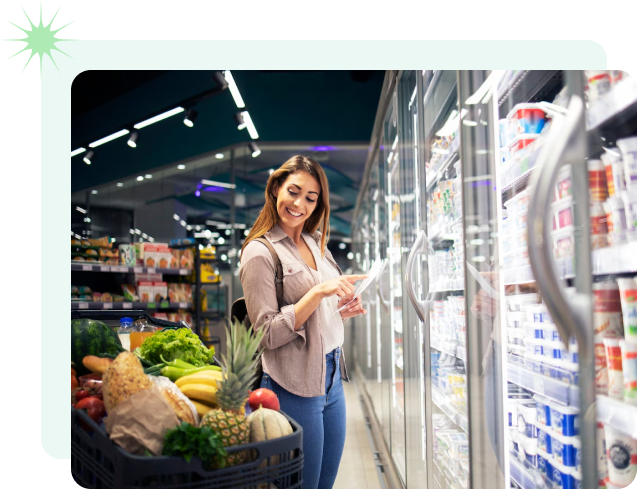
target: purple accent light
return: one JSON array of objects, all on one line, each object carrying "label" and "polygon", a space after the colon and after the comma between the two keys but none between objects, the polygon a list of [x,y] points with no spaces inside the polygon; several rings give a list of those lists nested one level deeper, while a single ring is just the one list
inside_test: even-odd
[{"label": "purple accent light", "polygon": [[335,149],[334,147],[330,146],[317,146],[310,148],[314,151],[331,151]]},{"label": "purple accent light", "polygon": [[228,192],[228,189],[222,187],[214,186],[210,186],[203,188],[204,191],[211,192]]},{"label": "purple accent light", "polygon": [[199,197],[200,197],[201,194],[199,190],[198,189],[195,193],[196,196]]}]

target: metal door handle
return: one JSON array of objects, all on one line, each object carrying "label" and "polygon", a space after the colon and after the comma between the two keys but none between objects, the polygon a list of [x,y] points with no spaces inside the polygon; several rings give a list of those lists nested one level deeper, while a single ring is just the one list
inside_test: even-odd
[{"label": "metal door handle", "polygon": [[[412,277],[414,266],[416,262],[415,257],[420,254],[426,257],[429,244],[427,236],[423,229],[418,234],[417,238],[413,245],[408,257],[405,278],[406,287],[409,298],[413,305],[421,321],[425,324],[427,313],[427,303],[418,299],[414,290]],[[429,291],[429,282],[428,269],[423,275],[424,284],[423,288],[423,292],[426,296]]]}]

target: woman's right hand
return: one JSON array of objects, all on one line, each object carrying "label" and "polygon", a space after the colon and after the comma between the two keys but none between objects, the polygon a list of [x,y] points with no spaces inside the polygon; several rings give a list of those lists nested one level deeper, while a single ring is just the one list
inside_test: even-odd
[{"label": "woman's right hand", "polygon": [[315,286],[318,293],[322,298],[331,297],[335,295],[342,297],[352,294],[355,290],[353,284],[357,281],[365,279],[369,276],[365,275],[342,275],[340,276],[323,282]]}]

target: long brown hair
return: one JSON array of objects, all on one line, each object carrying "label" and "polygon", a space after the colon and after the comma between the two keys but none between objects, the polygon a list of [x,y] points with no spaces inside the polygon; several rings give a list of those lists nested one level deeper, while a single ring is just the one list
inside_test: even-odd
[{"label": "long brown hair", "polygon": [[322,233],[320,247],[322,257],[325,252],[325,245],[329,238],[330,229],[329,220],[330,209],[329,202],[329,192],[328,181],[324,171],[318,162],[308,157],[300,155],[295,155],[288,160],[278,169],[271,174],[267,183],[265,191],[265,204],[254,224],[242,247],[241,254],[251,240],[261,237],[278,223],[277,201],[274,195],[275,187],[277,192],[291,174],[301,171],[307,172],[317,180],[321,188],[316,208],[304,224],[303,231],[312,234],[321,226]]}]

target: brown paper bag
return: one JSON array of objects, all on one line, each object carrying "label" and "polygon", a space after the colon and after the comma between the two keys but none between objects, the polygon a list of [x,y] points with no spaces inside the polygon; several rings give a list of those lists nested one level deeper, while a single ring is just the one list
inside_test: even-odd
[{"label": "brown paper bag", "polygon": [[180,422],[174,411],[155,386],[135,394],[117,406],[105,419],[106,430],[112,440],[129,453],[137,455],[145,455],[145,448],[155,456],[162,454],[164,436],[167,430],[175,428]]}]

